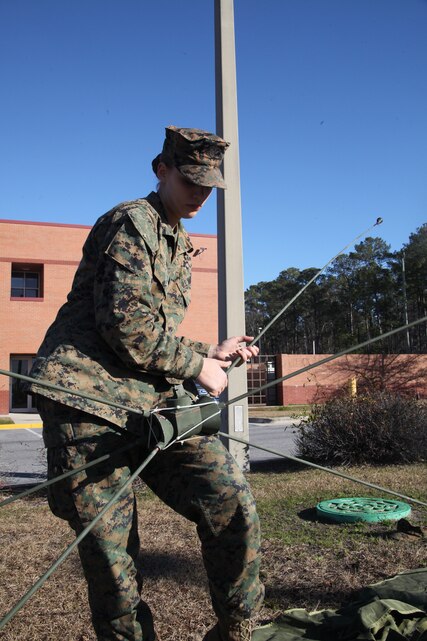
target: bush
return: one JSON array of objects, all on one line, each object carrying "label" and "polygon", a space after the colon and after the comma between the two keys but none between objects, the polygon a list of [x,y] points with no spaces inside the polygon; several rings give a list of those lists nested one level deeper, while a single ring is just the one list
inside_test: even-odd
[{"label": "bush", "polygon": [[309,417],[303,420],[296,441],[298,456],[319,464],[330,465],[387,464],[421,462],[427,458],[427,405],[414,400],[383,392],[369,396],[351,399],[335,399],[314,407]]}]

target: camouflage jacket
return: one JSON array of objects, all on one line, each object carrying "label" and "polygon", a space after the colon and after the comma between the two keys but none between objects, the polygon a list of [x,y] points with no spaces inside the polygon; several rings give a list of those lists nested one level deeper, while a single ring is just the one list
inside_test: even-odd
[{"label": "camouflage jacket", "polygon": [[73,395],[73,389],[81,391],[138,409],[151,409],[171,390],[171,383],[198,376],[209,348],[208,344],[177,337],[176,332],[190,301],[192,246],[188,235],[180,224],[175,231],[168,224],[159,196],[153,191],[147,198],[121,204],[100,218],[91,231],[83,248],[83,256],[74,278],[71,291],[46,335],[37,355],[30,375],[69,389],[69,394],[54,391],[33,383],[29,387],[30,391],[98,416],[123,427],[129,418],[126,411]]}]

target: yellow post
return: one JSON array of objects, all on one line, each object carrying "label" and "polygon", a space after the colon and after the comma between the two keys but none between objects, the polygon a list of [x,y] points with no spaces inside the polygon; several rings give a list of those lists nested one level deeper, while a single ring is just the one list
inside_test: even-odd
[{"label": "yellow post", "polygon": [[350,378],[348,382],[348,386],[349,394],[351,398],[355,398],[357,395],[357,380],[356,376],[354,376]]}]

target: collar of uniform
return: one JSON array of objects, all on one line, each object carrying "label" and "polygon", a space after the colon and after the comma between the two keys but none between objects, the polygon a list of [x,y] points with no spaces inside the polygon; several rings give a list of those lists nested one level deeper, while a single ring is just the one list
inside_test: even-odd
[{"label": "collar of uniform", "polygon": [[165,209],[158,193],[153,191],[145,198],[149,203],[156,211],[159,215],[163,224],[164,224],[165,228],[168,228],[169,233],[173,233],[167,219],[167,215]]},{"label": "collar of uniform", "polygon": [[189,236],[180,221],[178,225],[175,233],[167,221],[167,217],[165,209],[158,193],[156,192],[152,192],[145,198],[148,202],[156,211],[159,215],[161,220],[162,234],[172,236],[176,242],[176,247],[175,256],[184,253],[190,253],[194,250]]}]

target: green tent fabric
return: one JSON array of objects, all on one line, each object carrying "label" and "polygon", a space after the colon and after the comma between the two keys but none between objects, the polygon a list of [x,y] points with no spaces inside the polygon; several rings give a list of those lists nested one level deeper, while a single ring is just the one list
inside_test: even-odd
[{"label": "green tent fabric", "polygon": [[292,609],[286,611],[272,623],[255,629],[253,635],[253,641],[401,641],[427,641],[427,569],[422,568],[404,572],[382,582],[365,587],[356,593],[351,603],[337,610],[323,610],[310,613],[303,609]]}]

